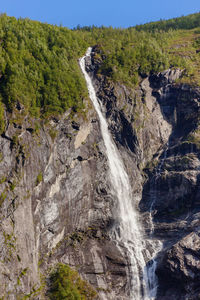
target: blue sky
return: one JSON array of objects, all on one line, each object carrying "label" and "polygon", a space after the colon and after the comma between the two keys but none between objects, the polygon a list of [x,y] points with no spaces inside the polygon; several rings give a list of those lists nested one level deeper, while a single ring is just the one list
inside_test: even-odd
[{"label": "blue sky", "polygon": [[166,19],[200,11],[200,0],[98,0],[100,1],[94,0],[6,0],[1,2],[0,9],[0,13],[6,13],[10,16],[21,17],[27,17],[31,19],[54,24],[61,25],[72,28],[79,24],[82,26],[89,25],[121,27],[127,27],[161,19]]}]

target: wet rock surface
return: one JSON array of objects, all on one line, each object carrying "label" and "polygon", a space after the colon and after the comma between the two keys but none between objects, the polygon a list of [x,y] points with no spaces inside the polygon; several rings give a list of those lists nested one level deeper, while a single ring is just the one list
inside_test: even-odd
[{"label": "wet rock surface", "polygon": [[[42,285],[40,273],[46,277],[57,262],[67,263],[74,268],[97,289],[100,299],[129,299],[129,282],[126,274],[130,263],[127,257],[124,257],[110,237],[108,232],[115,222],[113,214],[116,200],[111,195],[107,160],[96,113],[92,107],[87,107],[87,119],[73,113],[73,117],[68,113],[59,119],[54,119],[47,125],[41,123],[39,129],[35,129],[36,120],[25,119],[21,125],[10,122],[7,115],[7,129],[4,135],[0,137],[0,268],[0,297],[7,296],[8,299],[16,299],[32,293],[33,299],[45,299],[45,293],[36,295],[36,291]],[[200,291],[198,286],[199,276],[199,245],[200,181],[199,124],[199,104],[200,94],[199,89],[173,83],[181,74],[181,70],[169,70],[143,79],[139,87],[134,90],[117,83],[112,83],[97,72],[101,62],[93,56],[87,60],[87,69],[93,78],[97,94],[107,118],[110,130],[122,157],[132,186],[133,195],[133,203],[141,212],[147,236],[150,232],[149,213],[152,209],[155,232],[154,236],[163,241],[163,250],[159,253],[157,274],[159,281],[158,299],[198,299]]]}]

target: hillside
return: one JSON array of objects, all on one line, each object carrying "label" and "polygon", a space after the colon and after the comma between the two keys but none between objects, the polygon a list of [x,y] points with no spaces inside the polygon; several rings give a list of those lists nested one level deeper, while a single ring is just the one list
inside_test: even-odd
[{"label": "hillside", "polygon": [[[155,300],[195,300],[200,297],[199,276],[200,225],[199,221],[200,207],[200,126],[200,12],[185,17],[150,23],[126,29],[87,27],[71,29],[24,19],[17,20],[4,14],[0,16],[0,239],[0,299],[106,299],[110,300],[123,299],[143,300],[146,292],[150,300],[152,285],[141,283],[147,269],[152,272],[150,278],[153,282]],[[134,224],[133,233],[124,240],[119,234],[127,235],[122,223],[120,198],[124,204],[124,194],[117,195],[113,188],[107,145],[102,134],[102,121],[90,100],[84,76],[78,61],[83,57],[88,47],[92,47],[91,52],[84,60],[85,68],[100,104],[104,119],[104,132],[108,129],[113,150],[128,185],[130,202],[138,220]],[[137,256],[138,247],[131,241],[137,228],[142,231],[134,241],[140,238],[143,260],[138,269],[137,279],[132,266],[140,264],[140,259],[135,262],[131,253],[135,251]],[[151,269],[156,265],[156,271]]]},{"label": "hillside", "polygon": [[[16,103],[20,102],[32,116],[39,117],[63,113],[66,109],[73,108],[74,111],[83,109],[83,99],[87,97],[86,88],[77,61],[85,52],[88,46],[98,45],[97,57],[101,62],[98,72],[113,80],[133,86],[137,85],[142,77],[146,76],[150,73],[178,67],[184,70],[183,81],[199,84],[199,71],[200,27],[199,14],[169,21],[153,23],[156,30],[152,30],[151,23],[140,27],[124,29],[102,28],[91,27],[73,30],[32,21],[25,19],[17,19],[1,14],[0,21],[0,47],[1,59],[0,63],[1,75],[1,86],[0,93],[2,102],[8,111],[12,111]],[[1,103],[1,131],[3,131],[3,107]],[[166,29],[161,27],[162,22],[170,25]]]}]

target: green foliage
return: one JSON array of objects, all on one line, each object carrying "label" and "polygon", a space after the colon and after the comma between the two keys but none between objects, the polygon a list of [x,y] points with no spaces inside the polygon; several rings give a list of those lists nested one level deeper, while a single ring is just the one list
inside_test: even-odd
[{"label": "green foliage", "polygon": [[197,129],[189,134],[186,139],[187,142],[196,144],[196,146],[199,150],[200,148],[200,130],[198,127]]},{"label": "green foliage", "polygon": [[22,278],[26,275],[28,268],[24,268],[20,273],[18,277],[17,278],[17,285],[20,285],[21,283],[21,278]]},{"label": "green foliage", "polygon": [[[197,30],[171,30],[167,32],[161,31],[150,32],[138,31],[134,28],[129,28],[124,30],[118,29],[106,28],[104,31],[104,38],[100,40],[101,42],[96,48],[97,54],[101,57],[97,59],[102,63],[97,73],[105,75],[113,81],[118,81],[130,86],[138,85],[142,77],[170,68],[179,68],[184,70],[183,77],[184,82],[200,84],[199,70],[200,66],[199,53],[197,53],[196,49],[199,43],[199,34]],[[101,32],[103,29],[97,29]]]},{"label": "green foliage", "polygon": [[14,135],[12,138],[12,142],[10,143],[12,143],[12,147],[15,146],[17,146],[19,142],[18,137],[18,135]]},{"label": "green foliage", "polygon": [[49,298],[53,300],[86,300],[91,300],[95,298],[96,294],[96,293],[89,284],[81,279],[76,271],[72,270],[69,266],[62,264],[58,264],[58,265],[55,271],[51,274],[50,279],[50,288],[48,294]]},{"label": "green foliage", "polygon": [[1,207],[3,203],[7,196],[8,195],[4,192],[3,191],[0,195],[0,207]]},{"label": "green foliage", "polygon": [[7,177],[4,176],[0,178],[0,184],[4,183],[5,181],[6,183]]},{"label": "green foliage", "polygon": [[11,192],[12,190],[13,192],[16,186],[16,182],[14,181],[15,182],[10,182],[9,184]]},{"label": "green foliage", "polygon": [[14,259],[14,255],[16,250],[16,238],[13,233],[14,232],[7,234],[9,233],[3,232],[4,240],[4,247],[6,255],[4,259],[6,261],[12,261],[10,260]]},{"label": "green foliage", "polygon": [[187,16],[183,16],[178,18],[175,18],[167,20],[161,20],[157,22],[152,22],[142,25],[140,25],[136,26],[136,30],[141,31],[141,30],[146,31],[155,31],[157,30],[168,31],[171,29],[175,30],[180,29],[192,29],[198,27],[200,27],[200,13],[194,13],[196,14],[191,14]]},{"label": "green foliage", "polygon": [[43,177],[42,172],[40,172],[37,177],[36,180],[36,187],[41,181],[42,183]]},{"label": "green foliage", "polygon": [[141,78],[153,72],[158,72],[168,68],[178,67],[184,69],[185,81],[192,82],[199,78],[199,69],[200,65],[199,54],[197,50],[200,46],[199,28],[200,24],[200,13],[184,17],[163,21],[151,23],[126,29],[117,29],[102,27],[98,28],[94,26],[81,28],[80,26],[73,30],[58,26],[54,26],[26,19],[15,19],[4,14],[0,15],[0,135],[5,131],[4,108],[11,112],[23,107],[23,114],[20,110],[21,121],[28,113],[37,118],[46,118],[60,114],[71,108],[71,114],[84,112],[84,100],[87,96],[86,85],[77,60],[85,53],[88,46],[97,45],[94,58],[101,66],[97,69],[99,76],[104,75],[110,80],[132,86],[137,86],[140,82]]},{"label": "green foliage", "polygon": [[[0,70],[1,74],[0,83],[0,94],[8,110],[12,111],[17,103],[23,104],[26,110],[30,112],[33,116],[39,117],[41,115],[47,116],[60,113],[73,106],[74,110],[83,108],[83,97],[87,96],[86,91],[85,83],[80,73],[79,67],[77,61],[79,57],[83,54],[87,46],[85,40],[78,34],[66,28],[59,27],[23,19],[16,20],[5,15],[0,15]],[[4,124],[1,124],[3,109],[1,104],[0,109],[0,131],[4,129]]]},{"label": "green foliage", "polygon": [[[159,35],[148,34],[144,32],[136,32],[134,28],[126,30],[115,30],[110,28],[109,30],[105,29],[106,33],[106,37],[101,45],[98,49],[102,59],[102,64],[98,72],[105,75],[109,78],[115,81],[119,81],[126,84],[131,85],[137,85],[139,81],[139,76],[147,74],[151,72],[157,72],[165,69],[169,67],[169,62],[168,58],[163,50],[165,44],[166,36]],[[112,35],[112,39],[108,38]]]}]

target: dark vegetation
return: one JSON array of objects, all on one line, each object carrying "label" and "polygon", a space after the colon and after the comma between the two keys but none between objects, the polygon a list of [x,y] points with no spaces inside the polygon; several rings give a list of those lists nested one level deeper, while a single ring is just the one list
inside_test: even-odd
[{"label": "dark vegetation", "polygon": [[175,18],[167,20],[161,20],[156,22],[152,22],[145,24],[141,25],[137,25],[135,28],[139,31],[154,31],[158,30],[167,31],[171,29],[173,30],[182,29],[193,29],[197,27],[200,27],[200,13],[194,13],[196,14],[191,14],[187,16],[183,16],[178,18]]},{"label": "dark vegetation", "polygon": [[146,76],[150,73],[161,71],[170,67],[174,68],[178,67],[184,70],[182,81],[192,84],[199,84],[200,80],[199,72],[200,56],[200,12],[189,16],[165,21],[161,21],[125,29],[87,27],[71,30],[62,27],[45,24],[27,19],[21,19],[17,20],[13,17],[9,17],[4,14],[0,16],[0,134],[5,130],[4,118],[4,109],[11,113],[18,107],[22,107],[24,111],[23,116],[29,114],[36,118],[48,118],[62,113],[70,108],[75,113],[84,111],[84,101],[87,97],[86,85],[78,64],[78,60],[85,52],[88,46],[97,45],[95,57],[100,63],[98,71],[99,76],[104,75],[111,81],[120,82],[133,87],[138,85],[142,77]]},{"label": "dark vegetation", "polygon": [[96,294],[96,293],[90,285],[85,281],[81,279],[76,271],[72,270],[69,266],[62,264],[58,264],[58,265],[55,271],[51,274],[50,279],[50,288],[48,292],[48,295],[50,299],[55,300],[73,300],[91,300],[95,298]]}]

